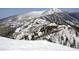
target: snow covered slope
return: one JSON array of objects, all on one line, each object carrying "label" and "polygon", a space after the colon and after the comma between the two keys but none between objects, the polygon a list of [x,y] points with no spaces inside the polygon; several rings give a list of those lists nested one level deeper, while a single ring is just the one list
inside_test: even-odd
[{"label": "snow covered slope", "polygon": [[68,47],[57,44],[51,43],[44,40],[32,41],[18,40],[14,40],[2,37],[0,37],[0,50],[41,50],[48,51],[49,50],[54,51],[52,50],[59,51],[77,51],[77,49],[75,49]]},{"label": "snow covered slope", "polygon": [[11,38],[15,40],[24,40],[28,41],[29,40],[31,41],[34,40],[32,41],[37,40],[47,40],[48,42],[60,44],[66,46],[68,46],[74,48],[79,48],[79,23],[78,19],[75,18],[69,15],[69,13],[67,13],[59,9],[55,9],[57,8],[53,9],[52,8],[50,9],[38,12],[36,11],[19,15],[12,16],[4,19],[5,20],[1,22],[0,25],[0,35],[6,37]]}]

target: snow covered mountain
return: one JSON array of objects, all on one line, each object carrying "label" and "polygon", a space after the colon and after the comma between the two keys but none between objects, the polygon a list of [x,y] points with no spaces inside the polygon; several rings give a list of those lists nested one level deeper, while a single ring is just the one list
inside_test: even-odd
[{"label": "snow covered mountain", "polygon": [[38,12],[32,12],[19,15],[12,16],[7,18],[1,19],[4,20],[0,22],[0,35],[6,37],[18,40],[47,40],[48,42],[61,44],[67,46],[74,48],[79,48],[79,23],[78,19],[74,18],[75,17],[70,16],[70,14],[66,12],[59,9],[54,8],[52,9],[53,8],[46,10]]}]

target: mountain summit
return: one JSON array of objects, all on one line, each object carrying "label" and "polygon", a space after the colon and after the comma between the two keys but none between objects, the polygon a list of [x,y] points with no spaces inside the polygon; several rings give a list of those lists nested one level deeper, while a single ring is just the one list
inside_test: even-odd
[{"label": "mountain summit", "polygon": [[59,13],[63,12],[63,11],[57,8],[51,8],[47,10],[42,14],[48,15],[47,14]]}]

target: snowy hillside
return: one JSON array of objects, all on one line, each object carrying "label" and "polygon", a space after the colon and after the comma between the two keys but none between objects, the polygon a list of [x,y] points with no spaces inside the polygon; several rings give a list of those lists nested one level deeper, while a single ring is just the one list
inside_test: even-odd
[{"label": "snowy hillside", "polygon": [[[36,42],[38,42],[40,44],[39,42],[41,42],[42,45],[44,41],[45,42],[51,46],[52,43],[53,45],[57,43],[58,44],[59,44],[73,48],[79,48],[79,23],[78,19],[74,18],[75,17],[70,16],[70,14],[66,12],[56,8],[52,8],[47,10],[41,11],[31,12],[23,14],[17,15],[2,19],[4,21],[0,22],[0,36],[6,37],[11,39],[13,40],[10,40],[14,42],[14,39],[16,43],[16,41],[22,42],[20,41],[26,42],[34,42],[33,44],[35,43],[39,46]],[[26,44],[28,45],[30,43]],[[24,40],[26,41],[23,41]],[[41,45],[40,46],[41,48]]]},{"label": "snowy hillside", "polygon": [[50,50],[53,51],[51,50],[55,51],[53,50],[58,51],[76,51],[78,50],[68,47],[57,44],[51,43],[44,40],[45,41],[41,40],[35,41],[30,41],[18,40],[14,40],[2,37],[0,37],[0,50],[42,50],[46,51]]}]

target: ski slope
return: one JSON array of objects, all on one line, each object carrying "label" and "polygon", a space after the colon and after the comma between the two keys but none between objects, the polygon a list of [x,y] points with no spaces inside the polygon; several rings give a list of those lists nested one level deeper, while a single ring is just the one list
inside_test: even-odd
[{"label": "ski slope", "polygon": [[37,50],[50,51],[50,50],[53,51],[53,50],[56,51],[76,51],[78,49],[75,49],[68,47],[57,44],[48,42],[46,41],[41,40],[33,41],[29,41],[25,40],[27,41],[23,40],[12,40],[7,38],[1,37],[0,38],[0,50]]}]

